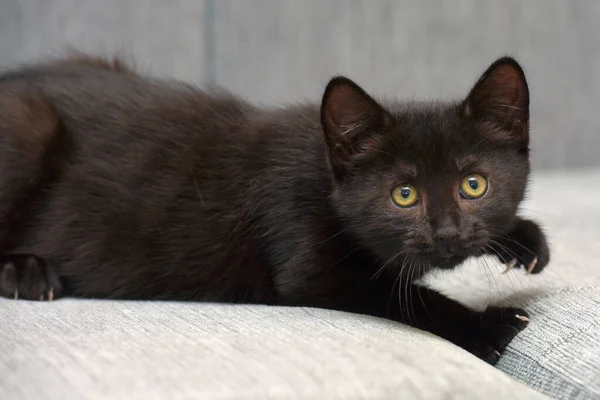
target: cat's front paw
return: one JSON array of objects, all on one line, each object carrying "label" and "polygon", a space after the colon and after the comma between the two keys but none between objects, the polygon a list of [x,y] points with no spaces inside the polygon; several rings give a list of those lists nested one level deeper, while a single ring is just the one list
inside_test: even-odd
[{"label": "cat's front paw", "polygon": [[56,273],[40,259],[34,256],[28,255],[15,255],[12,256],[0,258],[0,296],[15,299],[39,300],[41,301],[46,300],[50,301],[58,297],[62,294],[63,287]]},{"label": "cat's front paw", "polygon": [[473,336],[467,340],[463,347],[476,356],[492,365],[497,363],[502,353],[517,334],[527,326],[529,321],[529,316],[523,309],[513,308],[488,307],[486,311],[482,313],[479,322],[479,328]]},{"label": "cat's front paw", "polygon": [[498,257],[506,266],[505,273],[515,267],[524,267],[527,273],[540,273],[549,262],[550,258],[550,253],[546,237],[540,227],[532,221],[528,220],[520,219],[509,233],[501,238],[493,247]]}]

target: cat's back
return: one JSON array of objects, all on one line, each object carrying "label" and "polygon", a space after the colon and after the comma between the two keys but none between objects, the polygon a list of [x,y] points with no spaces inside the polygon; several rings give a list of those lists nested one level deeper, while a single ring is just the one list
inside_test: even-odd
[{"label": "cat's back", "polygon": [[249,104],[226,93],[208,93],[192,86],[176,81],[158,79],[142,75],[120,63],[115,65],[98,59],[69,59],[61,61],[27,66],[0,74],[0,96],[7,97],[30,96],[38,96],[50,104],[73,131],[84,127],[87,132],[94,127],[104,126],[107,134],[124,129],[150,134],[159,129],[167,130],[172,135],[176,135],[180,130],[190,134],[192,125],[198,130],[220,126],[226,130],[229,126],[234,125],[253,109]]}]

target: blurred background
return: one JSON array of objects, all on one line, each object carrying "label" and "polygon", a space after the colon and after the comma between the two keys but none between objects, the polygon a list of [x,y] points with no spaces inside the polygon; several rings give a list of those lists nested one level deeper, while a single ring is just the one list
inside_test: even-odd
[{"label": "blurred background", "polygon": [[68,46],[102,55],[118,53],[134,60],[140,70],[160,77],[172,77],[201,85],[218,84],[250,100],[267,105],[319,98],[328,79],[335,74],[346,74],[375,95],[408,99],[463,97],[487,66],[497,57],[508,54],[516,57],[523,65],[530,84],[532,107],[533,162],[536,169],[576,168],[600,164],[600,101],[600,1],[592,0],[442,0],[417,1],[383,0],[1,0],[0,5],[0,68],[59,54]]}]

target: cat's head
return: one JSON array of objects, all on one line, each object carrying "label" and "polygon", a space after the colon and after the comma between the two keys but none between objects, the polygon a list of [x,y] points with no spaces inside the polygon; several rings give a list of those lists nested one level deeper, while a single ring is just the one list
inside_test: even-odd
[{"label": "cat's head", "polygon": [[380,104],[349,79],[339,77],[331,80],[324,93],[321,109],[321,117],[334,184],[333,205],[349,231],[383,260],[395,264],[414,260],[424,266],[446,268],[455,266],[471,256],[479,255],[510,228],[526,188],[529,172],[529,98],[527,82],[519,64],[511,58],[502,58],[493,63],[480,78],[464,100],[450,103]]}]

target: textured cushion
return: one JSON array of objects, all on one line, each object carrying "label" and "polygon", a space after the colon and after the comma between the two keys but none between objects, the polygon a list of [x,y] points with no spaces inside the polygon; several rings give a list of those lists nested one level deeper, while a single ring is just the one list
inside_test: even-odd
[{"label": "textured cushion", "polygon": [[442,339],[392,322],[369,317],[316,309],[169,303],[89,301],[67,299],[49,303],[0,301],[0,390],[2,399],[93,399],[116,398],[127,399],[216,398],[255,399],[278,398],[329,399],[373,398],[432,399],[446,398],[467,399],[499,398],[526,399],[544,398],[532,390]]},{"label": "textured cushion", "polygon": [[600,286],[591,286],[583,288],[568,288],[554,294],[523,302],[533,320],[525,332],[518,337],[500,360],[498,367],[515,378],[554,398],[583,399],[600,399]]}]

